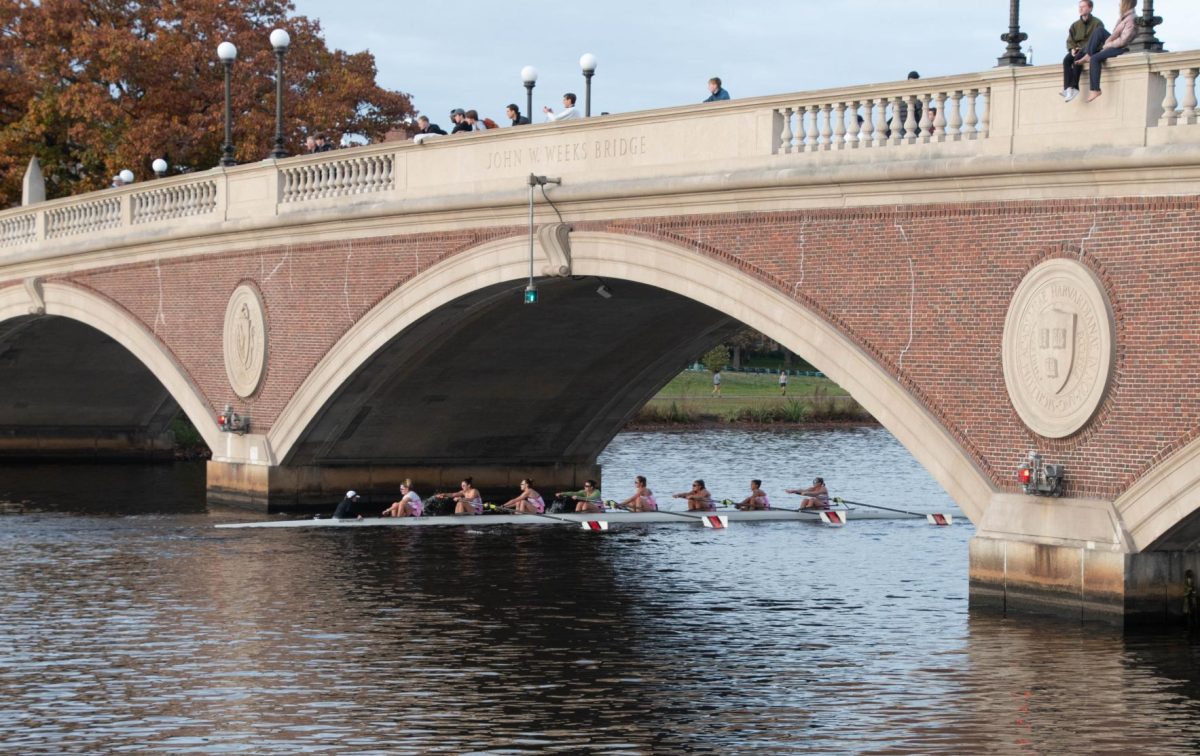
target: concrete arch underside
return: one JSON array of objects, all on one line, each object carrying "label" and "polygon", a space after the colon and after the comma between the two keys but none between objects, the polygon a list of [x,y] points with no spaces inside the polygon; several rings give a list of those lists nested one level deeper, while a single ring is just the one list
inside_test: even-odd
[{"label": "concrete arch underside", "polygon": [[[938,421],[868,354],[828,322],[770,284],[738,268],[683,247],[651,239],[604,233],[571,233],[572,278],[538,278],[541,300],[537,306],[522,305],[519,293],[529,272],[529,241],[518,237],[488,243],[438,264],[397,289],[349,331],[313,370],[267,435],[272,451],[285,467],[444,464],[591,464],[626,421],[700,350],[745,323],[807,359],[843,387],[905,445],[971,518],[977,522],[993,492],[984,474]],[[609,281],[616,295],[606,300],[594,293],[600,279]]]},{"label": "concrete arch underside", "polygon": [[0,413],[0,456],[33,457],[127,457],[170,456],[174,452],[168,424],[181,412],[186,414],[211,449],[220,436],[205,399],[160,340],[127,312],[103,296],[75,287],[52,283],[32,288],[17,286],[0,290]]}]

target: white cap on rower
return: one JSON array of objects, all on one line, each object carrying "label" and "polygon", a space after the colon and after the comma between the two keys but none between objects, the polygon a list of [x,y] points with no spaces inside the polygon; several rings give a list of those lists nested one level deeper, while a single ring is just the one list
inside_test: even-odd
[{"label": "white cap on rower", "polygon": [[353,490],[351,490],[346,493],[346,498],[348,499],[352,499],[357,497],[359,495]]}]

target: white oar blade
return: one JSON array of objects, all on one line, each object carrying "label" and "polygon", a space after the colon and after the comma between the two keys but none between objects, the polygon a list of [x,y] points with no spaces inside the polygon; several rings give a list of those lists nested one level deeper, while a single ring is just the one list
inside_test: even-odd
[{"label": "white oar blade", "polygon": [[845,525],[846,521],[846,513],[841,511],[823,511],[818,514],[822,522],[829,526],[836,527],[841,527]]},{"label": "white oar blade", "polygon": [[938,526],[949,526],[953,524],[953,519],[952,515],[946,514],[934,513],[926,516],[928,522],[933,525]]},{"label": "white oar blade", "polygon": [[609,524],[607,521],[591,520],[586,521],[582,521],[581,524],[582,529],[595,532],[607,531],[609,528]]},{"label": "white oar blade", "polygon": [[701,518],[705,528],[720,529],[727,529],[729,520],[727,516],[721,515],[705,515]]}]

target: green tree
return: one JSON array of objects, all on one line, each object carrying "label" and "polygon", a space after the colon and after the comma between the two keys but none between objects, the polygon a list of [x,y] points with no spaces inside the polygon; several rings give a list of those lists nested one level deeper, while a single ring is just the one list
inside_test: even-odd
[{"label": "green tree", "polygon": [[729,351],[727,345],[721,344],[711,349],[702,356],[701,362],[707,370],[714,373],[720,371],[728,364],[729,358]]},{"label": "green tree", "polygon": [[289,0],[6,0],[0,3],[0,208],[19,201],[22,175],[31,156],[39,157],[50,198],[106,187],[112,176],[126,167],[142,178],[151,178],[151,161],[162,156],[177,171],[205,170],[218,164],[223,136],[223,70],[214,50],[222,40],[238,46],[232,82],[236,159],[253,162],[268,156],[274,139],[274,55],[267,38],[273,28],[287,29],[292,39],[285,62],[285,134],[290,153],[298,153],[307,134],[324,131],[336,141],[344,133],[362,134],[373,140],[415,114],[408,95],[378,87],[374,57],[369,52],[351,53],[327,48],[318,22],[296,14]]}]

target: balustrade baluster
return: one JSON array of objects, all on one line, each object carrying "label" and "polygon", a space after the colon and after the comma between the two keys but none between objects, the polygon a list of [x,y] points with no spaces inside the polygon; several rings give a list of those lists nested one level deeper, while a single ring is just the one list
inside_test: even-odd
[{"label": "balustrade baluster", "polygon": [[887,134],[888,123],[886,112],[888,104],[888,98],[884,97],[877,100],[878,107],[875,118],[874,135],[874,147],[881,147],[887,144]]},{"label": "balustrade baluster", "polygon": [[948,100],[946,93],[938,92],[934,98],[936,102],[935,108],[937,113],[933,120],[933,133],[934,141],[938,142],[942,142],[946,141],[946,130],[947,120],[945,116],[945,111]]},{"label": "balustrade baluster", "polygon": [[904,141],[909,144],[915,143],[918,137],[917,133],[918,123],[916,116],[916,109],[917,97],[914,95],[909,95],[906,99],[907,106],[905,115],[904,126]]},{"label": "balustrade baluster", "polygon": [[832,106],[827,103],[820,106],[819,149],[823,151],[829,149],[831,145],[831,136],[832,132],[831,127],[831,114]]},{"label": "balustrade baluster", "polygon": [[958,90],[953,92],[950,96],[950,102],[949,106],[950,116],[948,126],[948,137],[950,140],[957,141],[961,139],[962,126],[961,105],[962,91]]},{"label": "balustrade baluster", "polygon": [[846,113],[845,102],[838,102],[834,107],[832,115],[833,122],[832,139],[833,137],[832,147],[837,150],[845,149],[846,145],[846,133],[847,133],[845,121]]},{"label": "balustrade baluster", "polygon": [[978,117],[976,112],[976,108],[978,101],[979,89],[970,89],[967,96],[966,117],[966,139],[975,140],[978,136],[977,131]]},{"label": "balustrade baluster", "polygon": [[889,145],[893,146],[897,146],[902,143],[903,122],[905,117],[902,97],[897,96],[892,99],[892,116],[890,120],[890,132]]},{"label": "balustrade baluster", "polygon": [[863,121],[861,125],[860,147],[871,147],[874,141],[874,99],[866,99],[864,103]]},{"label": "balustrade baluster", "polygon": [[851,107],[849,113],[847,146],[854,150],[861,147],[861,136],[863,124],[866,120],[858,113],[863,101],[856,100],[851,103]]},{"label": "balustrade baluster", "polygon": [[1179,115],[1177,111],[1178,103],[1176,99],[1175,89],[1179,72],[1178,70],[1172,70],[1161,73],[1166,82],[1165,94],[1161,105],[1163,109],[1163,113],[1160,118],[1159,122],[1159,126],[1172,126],[1176,124]]},{"label": "balustrade baluster", "polygon": [[983,106],[980,126],[981,138],[988,138],[990,134],[991,96],[991,91],[989,87],[983,94]]},{"label": "balustrade baluster", "polygon": [[775,112],[780,113],[782,123],[781,128],[777,136],[778,140],[778,148],[777,152],[780,154],[788,154],[792,152],[792,142],[793,136],[791,120],[792,119],[793,109],[788,107],[783,107]]},{"label": "balustrade baluster", "polygon": [[922,111],[920,120],[918,124],[918,141],[922,143],[927,143],[931,141],[932,122],[930,114],[932,101],[931,97],[922,95],[918,97],[918,102],[921,106]]},{"label": "balustrade baluster", "polygon": [[1197,77],[1200,72],[1196,69],[1187,69],[1184,75],[1185,80],[1184,91],[1183,108],[1178,120],[1187,125],[1197,124],[1197,102],[1196,81]]}]

